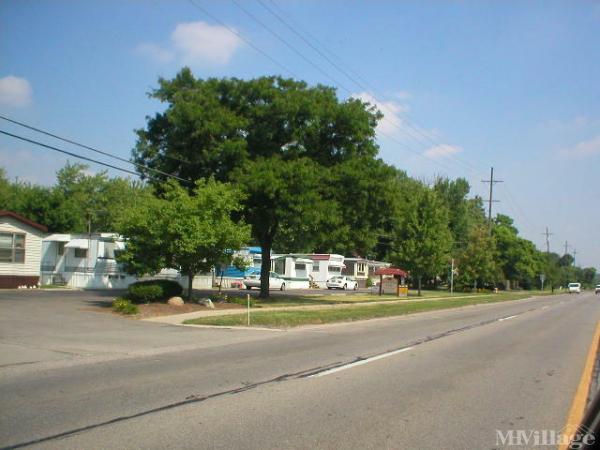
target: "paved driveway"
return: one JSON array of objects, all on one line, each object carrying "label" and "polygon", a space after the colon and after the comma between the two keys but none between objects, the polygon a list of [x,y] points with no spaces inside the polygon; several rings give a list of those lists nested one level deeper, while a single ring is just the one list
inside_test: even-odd
[{"label": "paved driveway", "polygon": [[115,291],[74,291],[50,290],[28,291],[5,290],[0,292],[0,368],[4,370],[15,370],[32,366],[52,367],[155,354],[214,346],[217,341],[224,345],[266,337],[270,333],[251,330],[244,331],[238,330],[194,329],[146,322],[115,315],[110,312],[110,303],[116,295]]}]

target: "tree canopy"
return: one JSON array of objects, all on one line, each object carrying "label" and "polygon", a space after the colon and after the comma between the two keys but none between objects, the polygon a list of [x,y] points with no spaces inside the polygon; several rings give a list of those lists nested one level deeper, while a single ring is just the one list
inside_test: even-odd
[{"label": "tree canopy", "polygon": [[129,273],[137,275],[155,274],[164,268],[176,269],[188,278],[188,298],[191,298],[193,277],[199,272],[209,272],[213,267],[221,265],[224,260],[229,260],[233,251],[246,244],[249,238],[249,229],[245,224],[234,222],[231,217],[234,212],[240,210],[241,192],[230,185],[217,182],[211,179],[207,181],[197,181],[196,186],[191,195],[173,181],[167,183],[158,197],[144,196],[120,219],[117,229],[127,240],[125,250],[119,254],[118,259]]}]

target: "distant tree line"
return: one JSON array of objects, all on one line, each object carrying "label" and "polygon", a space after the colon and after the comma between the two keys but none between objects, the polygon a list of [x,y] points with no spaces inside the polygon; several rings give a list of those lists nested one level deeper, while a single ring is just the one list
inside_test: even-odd
[{"label": "distant tree line", "polygon": [[[472,198],[467,180],[439,177],[429,185],[380,160],[374,131],[382,115],[374,106],[354,98],[339,100],[334,88],[274,76],[245,80],[233,78],[196,79],[189,69],[182,69],[172,80],[162,79],[150,95],[165,105],[163,111],[147,119],[146,127],[137,131],[138,140],[132,155],[139,168],[148,184],[110,177],[105,172],[89,176],[84,165],[68,165],[58,172],[55,186],[43,187],[22,182],[9,182],[4,175],[0,176],[0,208],[16,210],[56,231],[85,231],[89,223],[94,230],[120,231],[133,241],[149,243],[138,253],[123,254],[123,260],[134,273],[154,272],[160,264],[173,264],[173,252],[160,245],[160,234],[168,231],[139,229],[135,223],[146,223],[151,228],[153,216],[168,223],[162,212],[168,209],[164,201],[176,201],[189,207],[185,210],[169,209],[169,233],[178,230],[179,215],[197,214],[203,221],[182,223],[180,229],[204,226],[210,208],[222,208],[242,230],[234,241],[245,237],[261,247],[263,256],[275,251],[338,253],[388,261],[409,271],[414,287],[447,285],[449,279],[451,258],[455,260],[455,283],[459,289],[540,287],[540,274],[545,274],[546,286],[558,286],[574,280],[594,284],[595,268],[574,268],[572,258],[539,252],[533,243],[521,237],[510,216],[498,215],[491,224],[487,221],[480,197]],[[205,248],[199,242],[185,244],[187,262],[196,247],[203,261],[223,260],[223,247]],[[263,258],[261,296],[268,297],[269,258]],[[151,168],[189,181],[176,186]],[[199,207],[192,198],[214,198]],[[213,196],[218,192],[230,200],[218,203]],[[198,239],[209,239],[207,234],[198,233]]]}]

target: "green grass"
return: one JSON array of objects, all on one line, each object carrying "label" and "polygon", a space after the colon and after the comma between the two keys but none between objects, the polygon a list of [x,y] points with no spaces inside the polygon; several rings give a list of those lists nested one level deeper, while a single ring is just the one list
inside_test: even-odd
[{"label": "green grass", "polygon": [[[316,310],[310,310],[254,311],[251,315],[251,324],[255,326],[285,328],[311,324],[323,324],[403,315],[435,310],[440,310],[476,304],[491,303],[523,299],[531,296],[529,292],[524,293],[506,293],[481,295],[466,298],[462,297],[439,300],[425,300],[417,302],[396,303],[392,304],[362,305]],[[189,320],[183,323],[187,324],[227,326],[241,326],[246,325],[247,317],[244,313],[230,315],[207,317]]]}]

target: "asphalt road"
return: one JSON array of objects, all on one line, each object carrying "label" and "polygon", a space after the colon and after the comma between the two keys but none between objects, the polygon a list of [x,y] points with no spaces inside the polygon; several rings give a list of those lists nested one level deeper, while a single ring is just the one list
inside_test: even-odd
[{"label": "asphalt road", "polygon": [[[470,307],[402,317],[328,326],[315,326],[287,332],[197,329],[138,322],[86,310],[80,299],[60,297],[36,298],[34,293],[15,300],[0,294],[0,443],[3,447],[56,449],[269,448],[351,448],[498,449],[497,432],[515,429],[560,430],[563,426],[585,362],[585,358],[600,315],[600,299],[592,294],[568,295]],[[16,362],[15,350],[4,358],[4,348],[19,348],[23,364]],[[37,312],[23,317],[24,311]]]}]

